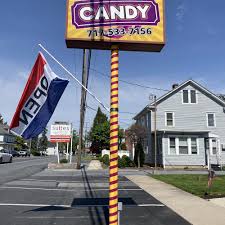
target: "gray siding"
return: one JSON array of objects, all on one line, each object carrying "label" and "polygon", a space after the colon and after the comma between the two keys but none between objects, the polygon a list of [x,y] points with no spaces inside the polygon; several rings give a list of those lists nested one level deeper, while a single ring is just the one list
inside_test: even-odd
[{"label": "gray siding", "polygon": [[206,165],[205,154],[204,142],[204,138],[199,136],[198,138],[199,146],[198,150],[199,150],[198,155],[169,155],[168,153],[169,145],[168,147],[169,142],[168,140],[169,136],[165,135],[163,139],[164,151],[164,157],[165,163],[164,161],[165,166],[175,166],[173,165],[182,166],[202,166]]},{"label": "gray siding", "polygon": [[[164,101],[158,105],[157,110],[157,130],[169,130],[173,131],[177,130],[184,131],[210,131],[211,134],[218,135],[220,140],[220,144],[225,144],[225,114],[223,110],[223,107],[207,96],[203,93],[197,90],[197,104],[182,104],[182,91],[180,91]],[[174,117],[175,127],[166,127],[165,114],[167,112],[174,112]],[[211,113],[215,113],[216,123],[216,127],[207,127],[207,118],[206,114],[210,112]],[[210,156],[211,163],[217,163],[217,156]],[[221,157],[222,163],[225,164],[225,152],[221,152]],[[189,86],[184,89],[188,89],[195,90],[190,84]],[[177,163],[183,158],[179,157]],[[188,156],[187,156],[190,161],[192,159]],[[152,122],[154,119],[152,116]],[[196,162],[193,160],[193,164]]]}]

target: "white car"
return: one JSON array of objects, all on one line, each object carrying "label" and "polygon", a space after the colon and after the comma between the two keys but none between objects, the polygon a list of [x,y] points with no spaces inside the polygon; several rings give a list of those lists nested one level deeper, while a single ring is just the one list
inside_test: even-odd
[{"label": "white car", "polygon": [[1,150],[0,151],[0,163],[8,163],[6,162],[12,163],[12,160],[13,156],[11,154],[7,153],[7,151],[3,149]]}]

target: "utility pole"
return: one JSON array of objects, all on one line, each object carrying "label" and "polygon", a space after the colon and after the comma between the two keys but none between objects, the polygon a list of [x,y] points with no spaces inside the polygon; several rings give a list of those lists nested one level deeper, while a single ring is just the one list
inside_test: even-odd
[{"label": "utility pole", "polygon": [[154,117],[154,126],[155,130],[154,133],[154,145],[155,149],[154,147],[155,151],[155,171],[157,168],[157,107],[156,100],[156,96],[154,96],[154,110],[155,108]]},{"label": "utility pole", "polygon": [[[87,91],[82,86],[81,92],[81,96],[80,113],[80,120],[79,139],[79,144],[77,160],[77,169],[80,169],[81,167],[81,157],[82,149],[83,135],[84,125],[86,106],[86,97]],[[83,65],[82,78],[82,82],[83,86],[88,87],[88,80],[90,63],[91,55],[91,50],[84,49],[83,52]]]},{"label": "utility pole", "polygon": [[73,149],[73,126],[71,122],[71,138],[70,143],[71,141],[70,152],[70,165],[72,163]]}]

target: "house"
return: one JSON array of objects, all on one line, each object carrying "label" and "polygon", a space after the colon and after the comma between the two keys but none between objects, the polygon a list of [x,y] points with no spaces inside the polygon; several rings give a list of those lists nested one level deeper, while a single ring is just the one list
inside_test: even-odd
[{"label": "house", "polygon": [[[155,129],[156,131],[157,157],[157,164],[162,166],[165,168],[182,167],[206,167],[211,164],[220,165],[225,165],[225,102],[220,98],[193,80],[189,80],[179,85],[173,85],[172,90],[156,100],[157,101],[147,106],[139,113],[134,118],[137,123],[147,128],[147,137],[143,143],[146,156],[146,163],[154,164],[155,160],[155,150],[154,146],[155,140]],[[155,128],[155,120],[156,122],[156,129]],[[156,116],[155,113],[155,107],[156,109]]]},{"label": "house", "polygon": [[9,129],[8,125],[4,124],[0,124],[0,151],[1,149],[14,150],[15,144],[15,135],[12,134],[9,130]]},{"label": "house", "polygon": [[46,154],[49,155],[57,155],[57,150],[56,143],[54,143],[48,142],[48,145],[46,150]]}]

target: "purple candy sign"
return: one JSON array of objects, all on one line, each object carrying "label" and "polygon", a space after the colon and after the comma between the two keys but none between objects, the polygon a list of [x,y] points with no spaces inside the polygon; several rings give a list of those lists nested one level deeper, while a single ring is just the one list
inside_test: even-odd
[{"label": "purple candy sign", "polygon": [[107,50],[112,48],[112,45],[116,45],[120,50],[131,51],[146,51],[157,52],[161,51],[165,44],[165,13],[164,0],[67,0],[66,27],[66,43],[68,48],[105,49]]},{"label": "purple candy sign", "polygon": [[127,26],[132,25],[130,26],[147,25],[156,26],[160,22],[159,7],[155,0],[138,0],[134,1],[130,0],[126,1],[116,0],[109,1],[105,0],[102,1],[96,0],[92,1],[77,1],[71,6],[72,14],[72,23],[77,29],[84,28],[94,27],[111,26],[116,26],[114,25],[123,26]]}]

